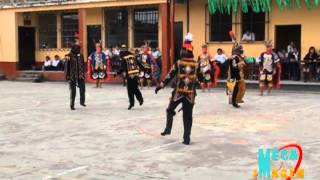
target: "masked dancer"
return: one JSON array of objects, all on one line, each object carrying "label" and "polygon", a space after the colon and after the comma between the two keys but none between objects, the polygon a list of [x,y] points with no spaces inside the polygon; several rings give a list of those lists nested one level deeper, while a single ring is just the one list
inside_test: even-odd
[{"label": "masked dancer", "polygon": [[211,61],[211,57],[208,52],[208,49],[206,44],[205,44],[203,45],[202,46],[202,54],[198,56],[198,60],[200,72],[199,79],[202,91],[204,92],[207,87],[207,90],[210,91],[210,89],[212,82],[214,78],[214,70],[213,65]]},{"label": "masked dancer", "polygon": [[169,105],[167,108],[167,118],[166,127],[161,134],[163,136],[172,134],[171,133],[173,118],[176,113],[175,110],[179,104],[182,104],[183,117],[184,131],[183,140],[183,144],[188,145],[190,144],[190,137],[192,125],[193,117],[193,109],[195,101],[196,91],[196,86],[198,82],[198,77],[199,73],[198,62],[194,59],[192,43],[192,36],[189,32],[185,38],[180,54],[182,58],[176,62],[168,74],[165,80],[157,87],[155,91],[156,93],[161,89],[167,85],[172,79],[176,79],[175,85]]},{"label": "masked dancer", "polygon": [[139,74],[140,80],[140,85],[142,89],[146,80],[148,88],[152,87],[151,86],[152,80],[152,59],[150,54],[149,53],[149,49],[148,47],[144,47],[143,49],[143,53],[140,56],[140,63],[139,63],[141,67],[140,70],[140,76]]},{"label": "masked dancer", "polygon": [[91,54],[88,59],[89,61],[89,67],[88,69],[91,79],[96,81],[96,87],[101,89],[103,81],[107,78],[107,64],[108,56],[104,53],[102,51],[102,47],[101,43],[96,43],[95,46],[95,52],[91,53]]},{"label": "masked dancer", "polygon": [[230,31],[229,33],[231,38],[234,43],[233,47],[232,48],[232,57],[228,60],[229,62],[229,69],[227,81],[227,95],[229,95],[229,104],[231,104],[236,108],[240,108],[239,103],[244,103],[243,99],[245,92],[246,86],[245,88],[244,73],[244,69],[245,63],[243,53],[243,48],[241,44],[237,42],[234,32]]},{"label": "masked dancer", "polygon": [[141,93],[139,89],[139,74],[140,70],[135,56],[130,52],[123,47],[120,52],[120,56],[123,60],[122,59],[123,65],[123,71],[122,73],[124,78],[125,76],[127,84],[126,82],[129,101],[128,111],[129,110],[130,110],[134,107],[135,103],[135,98],[134,100],[135,96],[139,102],[140,106],[142,105],[144,101]]},{"label": "masked dancer", "polygon": [[260,95],[263,96],[264,91],[267,87],[268,91],[268,94],[270,94],[273,87],[275,76],[277,72],[277,66],[280,60],[277,54],[274,52],[273,51],[271,42],[268,42],[266,45],[266,51],[261,54],[260,57],[259,69],[260,71],[260,81],[259,85],[260,89]]},{"label": "masked dancer", "polygon": [[80,51],[79,34],[77,34],[73,37],[75,38],[74,43],[69,54],[66,55],[65,73],[65,77],[68,82],[69,82],[70,96],[70,106],[71,110],[75,110],[76,87],[79,87],[80,93],[80,105],[84,106],[85,107],[86,106],[85,101],[85,86],[86,72],[84,60],[83,56]]}]

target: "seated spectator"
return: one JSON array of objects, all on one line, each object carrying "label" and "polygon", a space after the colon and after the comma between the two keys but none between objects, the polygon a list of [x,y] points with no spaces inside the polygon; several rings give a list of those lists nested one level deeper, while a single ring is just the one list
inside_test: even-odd
[{"label": "seated spectator", "polygon": [[303,60],[301,62],[304,79],[304,82],[306,82],[310,80],[316,80],[316,76],[317,66],[318,55],[316,51],[315,47],[310,47],[308,52],[305,56]]},{"label": "seated spectator", "polygon": [[48,71],[52,70],[52,62],[49,56],[46,56],[44,63],[43,69],[46,71]]},{"label": "seated spectator", "polygon": [[247,31],[243,34],[242,39],[242,41],[255,41],[255,34],[253,32]]},{"label": "seated spectator", "polygon": [[226,55],[224,54],[222,49],[220,47],[217,51],[217,54],[215,55],[213,60],[217,62],[219,66],[221,71],[220,76],[220,78],[225,79],[226,77],[228,66],[227,59],[228,59]]},{"label": "seated spectator", "polygon": [[54,71],[58,71],[63,70],[62,65],[62,63],[59,56],[57,54],[56,56],[55,54],[54,59],[52,62],[52,70]]}]

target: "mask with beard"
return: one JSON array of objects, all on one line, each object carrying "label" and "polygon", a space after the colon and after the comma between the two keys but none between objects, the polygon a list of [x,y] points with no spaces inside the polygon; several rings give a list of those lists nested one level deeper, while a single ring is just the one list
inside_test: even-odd
[{"label": "mask with beard", "polygon": [[71,52],[73,54],[79,54],[80,52],[80,46],[76,45],[74,45],[73,47],[72,45]]}]

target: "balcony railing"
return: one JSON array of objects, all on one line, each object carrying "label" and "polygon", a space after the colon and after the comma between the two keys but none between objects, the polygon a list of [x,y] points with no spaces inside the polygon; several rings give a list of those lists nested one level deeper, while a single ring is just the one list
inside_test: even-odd
[{"label": "balcony railing", "polygon": [[[77,3],[91,2],[98,1],[102,1],[104,0],[0,0],[0,9],[3,8],[21,7],[39,6],[43,6],[57,4]],[[105,1],[109,1],[107,0],[106,0]]]}]

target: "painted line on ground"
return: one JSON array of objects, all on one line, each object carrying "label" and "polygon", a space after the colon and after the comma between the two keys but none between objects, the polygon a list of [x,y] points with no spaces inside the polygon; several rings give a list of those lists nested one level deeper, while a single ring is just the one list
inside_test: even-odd
[{"label": "painted line on ground", "polygon": [[307,106],[302,108],[297,108],[289,111],[286,113],[296,113],[298,109],[299,110],[302,111],[314,108],[319,107],[320,107],[320,104],[316,104],[316,105]]},{"label": "painted line on ground", "polygon": [[21,111],[25,111],[27,109],[22,108],[22,109],[11,110],[5,111],[1,111],[0,114],[12,113]]},{"label": "painted line on ground", "polygon": [[138,128],[138,132],[142,134],[143,134],[155,137],[161,137],[160,133],[152,132],[146,130],[142,128]]},{"label": "painted line on ground", "polygon": [[58,177],[69,174],[75,172],[85,169],[89,168],[87,167],[89,166],[79,166],[81,167],[77,167],[72,169],[66,170],[62,172],[57,174],[54,176],[50,176],[50,175],[42,179],[45,180],[56,179]]},{"label": "painted line on ground", "polygon": [[170,146],[176,144],[181,143],[178,141],[174,141],[176,142],[169,143],[162,145],[147,149],[146,149],[140,152],[142,153],[151,151],[159,149]]}]

